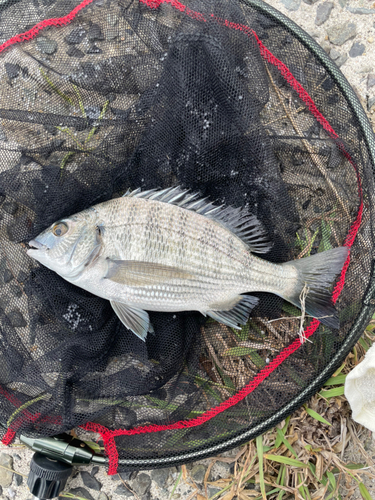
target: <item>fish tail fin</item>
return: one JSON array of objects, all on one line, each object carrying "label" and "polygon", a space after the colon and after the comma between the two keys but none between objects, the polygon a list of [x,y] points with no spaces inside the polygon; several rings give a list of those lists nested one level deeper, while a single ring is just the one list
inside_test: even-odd
[{"label": "fish tail fin", "polygon": [[332,293],[331,288],[335,278],[340,272],[348,256],[349,250],[347,247],[339,247],[308,257],[282,264],[285,267],[291,266],[298,270],[298,282],[293,291],[289,296],[283,295],[284,299],[301,308],[301,297],[304,296],[304,306],[306,313],[320,320],[323,324],[335,329],[339,328],[339,319],[334,305],[332,299]]}]

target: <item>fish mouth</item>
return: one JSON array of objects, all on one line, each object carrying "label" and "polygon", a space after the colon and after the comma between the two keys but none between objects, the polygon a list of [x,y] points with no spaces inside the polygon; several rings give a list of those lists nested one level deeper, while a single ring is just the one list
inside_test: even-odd
[{"label": "fish mouth", "polygon": [[31,240],[28,244],[30,248],[30,249],[34,250],[35,249],[44,249],[48,250],[49,248],[45,245],[41,243],[36,240]]}]

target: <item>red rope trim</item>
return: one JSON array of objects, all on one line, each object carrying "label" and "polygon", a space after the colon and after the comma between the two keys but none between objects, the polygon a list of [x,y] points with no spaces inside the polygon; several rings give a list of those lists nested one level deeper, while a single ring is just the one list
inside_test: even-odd
[{"label": "red rope trim", "polygon": [[59,18],[52,18],[42,21],[34,26],[29,30],[23,33],[17,35],[9,39],[0,46],[0,53],[10,46],[25,41],[30,40],[36,36],[40,31],[49,26],[59,26],[69,24],[74,18],[77,14],[81,10],[88,5],[94,1],[92,0],[83,0],[78,6],[73,9],[70,13],[63,17]]},{"label": "red rope trim", "polygon": [[9,428],[8,429],[2,440],[2,443],[7,446],[10,445],[16,436],[16,432]]}]

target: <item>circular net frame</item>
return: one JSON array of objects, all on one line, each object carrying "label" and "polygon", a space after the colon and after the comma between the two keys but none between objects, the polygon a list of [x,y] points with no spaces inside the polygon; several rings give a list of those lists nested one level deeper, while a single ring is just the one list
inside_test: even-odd
[{"label": "circular net frame", "polygon": [[[0,420],[7,428],[5,443],[21,432],[29,436],[54,435],[74,428],[98,433],[109,459],[109,471],[180,463],[217,453],[252,438],[283,419],[322,386],[355,343],[374,309],[374,138],[361,106],[342,74],[310,38],[280,14],[262,3],[213,0],[86,0],[81,4],[72,0],[13,0],[1,5],[0,90]],[[122,325],[106,301],[70,284],[26,255],[27,243],[54,221],[136,188],[149,189],[179,185],[198,192],[221,205],[245,206],[263,222],[274,244],[266,259],[273,262],[285,262],[344,245],[350,247],[350,255],[332,290],[341,328],[333,331],[312,318],[305,318],[301,334],[300,310],[272,294],[262,293],[247,325],[239,332],[193,312],[149,314],[155,331],[144,343]]]}]

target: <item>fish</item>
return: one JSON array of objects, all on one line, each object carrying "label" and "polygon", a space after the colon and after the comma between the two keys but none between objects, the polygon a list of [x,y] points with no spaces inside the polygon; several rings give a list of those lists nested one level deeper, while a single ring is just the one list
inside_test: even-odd
[{"label": "fish", "polygon": [[305,291],[304,302],[305,312],[331,328],[339,328],[339,320],[331,296],[332,285],[348,257],[349,248],[341,246],[311,256],[282,263],[270,262],[261,257],[271,249],[272,243],[263,225],[247,208],[217,205],[186,189],[177,186],[164,189],[128,190],[122,197],[114,198],[57,221],[29,242],[28,255],[53,271],[69,282],[109,301],[114,311],[123,324],[143,341],[153,329],[147,311],[177,312],[182,311],[197,311],[235,329],[240,329],[247,322],[251,312],[260,300],[250,292],[270,292],[301,308],[301,292]]}]

